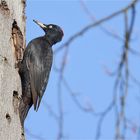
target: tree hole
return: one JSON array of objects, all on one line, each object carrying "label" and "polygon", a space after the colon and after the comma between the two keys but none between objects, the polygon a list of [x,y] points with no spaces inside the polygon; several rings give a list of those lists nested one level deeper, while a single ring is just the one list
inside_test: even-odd
[{"label": "tree hole", "polygon": [[10,123],[11,121],[11,117],[8,112],[7,114],[6,112],[6,116],[5,116],[8,122]]},{"label": "tree hole", "polygon": [[15,91],[14,89],[13,93],[13,97],[18,97],[18,91]]}]

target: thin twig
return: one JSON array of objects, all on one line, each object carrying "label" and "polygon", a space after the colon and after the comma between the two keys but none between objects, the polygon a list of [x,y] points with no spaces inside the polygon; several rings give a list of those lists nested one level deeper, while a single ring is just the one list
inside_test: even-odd
[{"label": "thin twig", "polygon": [[124,13],[124,12],[128,10],[138,2],[138,0],[133,0],[129,5],[122,9],[118,11],[113,13],[110,15],[103,18],[99,20],[94,23],[92,23],[86,26],[78,32],[71,36],[67,41],[54,51],[56,53],[60,51],[62,49],[69,46],[72,42],[80,36],[81,36],[85,33],[90,29],[99,25],[105,22],[110,20],[111,19],[115,18],[116,16],[120,16],[119,15]]}]

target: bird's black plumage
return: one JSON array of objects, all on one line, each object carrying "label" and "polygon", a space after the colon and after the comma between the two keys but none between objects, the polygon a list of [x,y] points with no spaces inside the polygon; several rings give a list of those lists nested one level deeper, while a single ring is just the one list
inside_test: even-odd
[{"label": "bird's black plumage", "polygon": [[41,37],[36,38],[30,41],[30,42],[26,48],[24,54],[23,59],[20,66],[19,71],[20,77],[21,75],[22,91],[22,98],[20,103],[19,108],[20,117],[22,125],[24,124],[24,121],[32,104],[34,105],[34,109],[37,111],[38,109],[43,95],[48,82],[50,72],[52,64],[53,56],[52,45],[62,40],[63,35],[63,31],[62,30],[59,26],[52,24],[46,25],[34,20],[45,32],[45,35]]}]

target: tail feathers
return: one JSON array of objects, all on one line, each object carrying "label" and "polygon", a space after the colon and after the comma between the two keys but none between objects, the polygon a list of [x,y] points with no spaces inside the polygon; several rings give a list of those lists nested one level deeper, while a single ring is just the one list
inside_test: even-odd
[{"label": "tail feathers", "polygon": [[21,125],[24,126],[24,122],[27,116],[29,110],[31,106],[30,104],[24,103],[23,99],[21,99],[19,106],[19,113],[20,117]]}]

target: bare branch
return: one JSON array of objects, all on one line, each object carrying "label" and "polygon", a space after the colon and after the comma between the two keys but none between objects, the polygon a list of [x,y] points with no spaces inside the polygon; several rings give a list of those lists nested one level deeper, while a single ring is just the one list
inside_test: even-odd
[{"label": "bare branch", "polygon": [[[124,40],[121,36],[117,35],[119,34],[117,33],[112,30],[110,29],[112,28],[109,28],[105,27],[101,25],[99,26],[102,31],[106,34],[120,41],[124,41]],[[90,19],[94,22],[96,22],[96,18],[90,11],[87,7],[84,1],[82,0],[80,0],[81,5],[84,11],[87,15],[87,17],[88,15]]]},{"label": "bare branch", "polygon": [[119,15],[122,14],[128,10],[132,7],[136,6],[134,5],[139,1],[137,0],[133,0],[129,5],[122,9],[118,11],[113,13],[110,15],[99,20],[94,23],[92,23],[88,25],[75,34],[70,37],[67,41],[58,48],[55,50],[55,53],[66,47],[68,47],[77,37],[81,36],[85,33],[90,29],[99,25],[105,22],[110,20],[110,19],[114,18]]}]

